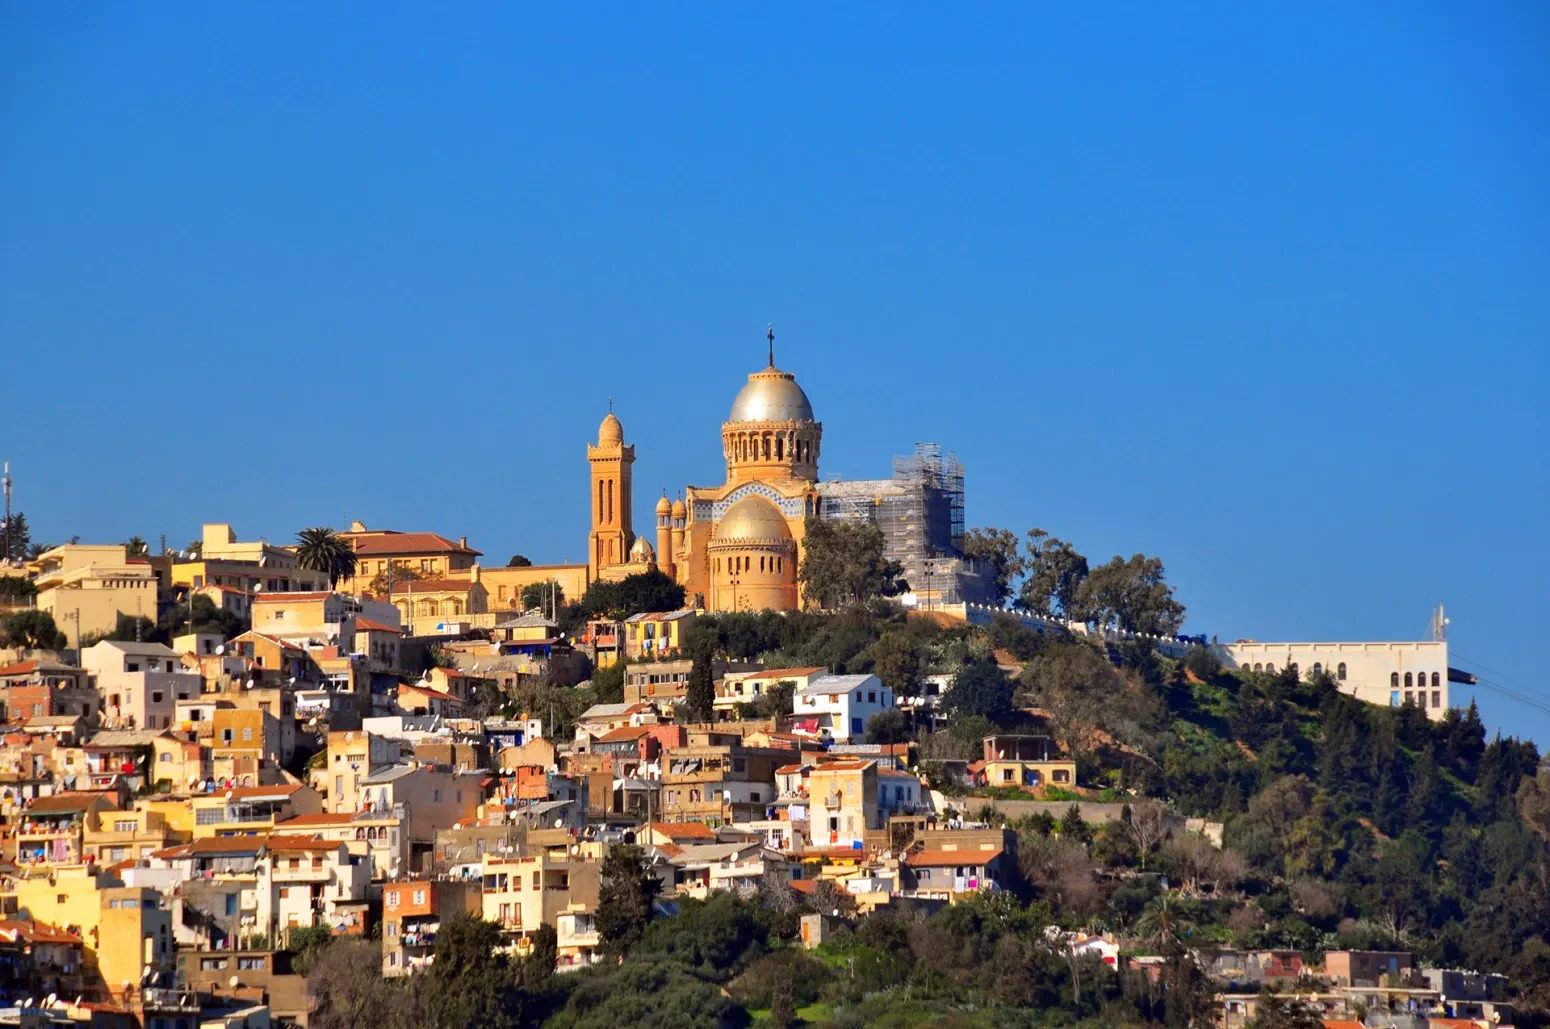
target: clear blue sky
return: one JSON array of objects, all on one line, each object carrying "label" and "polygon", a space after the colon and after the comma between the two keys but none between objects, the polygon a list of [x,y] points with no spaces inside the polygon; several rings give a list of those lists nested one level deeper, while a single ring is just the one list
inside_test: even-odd
[{"label": "clear blue sky", "polygon": [[[1456,665],[1475,659],[1547,702],[1547,384],[1550,315],[1550,8],[1542,4],[1086,5],[404,5],[38,4],[0,5],[0,455],[12,460],[17,502],[42,538],[191,540],[209,519],[279,541],[305,525],[343,521],[469,536],[488,558],[581,559],[588,511],[584,449],[612,397],[638,452],[636,506],[647,513],[663,486],[720,482],[719,422],[775,322],[779,362],[799,375],[826,426],[822,472],[877,477],[918,439],[955,447],[968,466],[969,524],[1049,528],[1096,558],[1142,551],[1163,557],[1196,630],[1230,638],[1423,638],[1431,605],[1448,603]],[[1488,724],[1550,743],[1550,716],[1481,690]]]}]

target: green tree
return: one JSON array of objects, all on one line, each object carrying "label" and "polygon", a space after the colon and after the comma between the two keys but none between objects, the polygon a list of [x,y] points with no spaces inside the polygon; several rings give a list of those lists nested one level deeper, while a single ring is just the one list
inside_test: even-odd
[{"label": "green tree", "polygon": [[403,989],[383,979],[380,972],[382,960],[380,944],[364,939],[345,937],[335,941],[320,952],[306,976],[307,992],[314,1005],[308,1015],[308,1025],[314,1029],[361,1029],[372,1026],[383,1029],[404,1024],[409,1019],[399,1018],[404,1006]]},{"label": "green tree", "polygon": [[192,616],[189,603],[175,604],[164,613],[158,623],[158,634],[166,636],[169,640],[185,633],[217,634],[228,640],[248,630],[248,623],[240,616],[233,612],[217,606],[208,596],[194,595],[192,602]]},{"label": "green tree", "polygon": [[554,927],[546,923],[539,926],[531,938],[531,949],[520,965],[519,976],[522,986],[529,991],[538,991],[554,976],[558,960],[557,945],[557,933]]},{"label": "green tree", "polygon": [[994,661],[976,660],[966,663],[954,677],[951,687],[942,699],[941,706],[950,713],[958,717],[969,715],[980,716],[999,724],[1011,713],[1014,690],[1013,683]]},{"label": "green tree", "polygon": [[595,923],[600,936],[600,949],[603,954],[618,958],[641,940],[651,919],[652,907],[660,888],[659,882],[648,870],[643,849],[638,846],[614,846],[604,857]]},{"label": "green tree", "polygon": [[903,570],[899,565],[886,559],[884,536],[879,528],[866,521],[831,521],[809,516],[805,524],[805,554],[797,574],[804,598],[811,605],[831,610],[878,597],[894,596],[908,586],[897,578]]},{"label": "green tree", "polygon": [[144,557],[149,555],[149,548],[147,542],[142,538],[138,536],[131,536],[124,544],[126,551],[126,555],[131,558]]},{"label": "green tree", "polygon": [[1288,999],[1279,996],[1268,985],[1257,1000],[1255,1016],[1245,1024],[1245,1029],[1322,1029],[1323,1023],[1319,1013],[1294,996]]},{"label": "green tree", "polygon": [[508,559],[507,568],[524,567],[528,567],[532,566],[531,560],[520,554],[514,554]]},{"label": "green tree", "polygon": [[8,521],[0,516],[0,558],[8,562],[20,562],[28,557],[31,543],[30,528],[23,512],[18,511],[13,513]]},{"label": "green tree", "polygon": [[597,617],[608,617],[620,620],[634,614],[680,610],[684,605],[685,594],[684,587],[660,571],[654,570],[629,576],[615,582],[598,579],[590,585],[580,600],[578,613],[584,618]]},{"label": "green tree", "polygon": [[312,527],[301,530],[297,535],[295,550],[298,564],[302,567],[328,576],[331,588],[336,588],[340,579],[354,574],[358,561],[355,552],[346,539],[331,528],[325,527]]},{"label": "green tree", "polygon": [[759,698],[752,705],[754,716],[760,718],[778,718],[793,714],[793,701],[796,685],[793,680],[780,680],[769,686]]},{"label": "green tree", "polygon": [[1013,579],[1024,571],[1024,563],[1019,553],[1018,537],[1012,531],[987,527],[975,527],[964,534],[962,552],[990,574],[996,605],[1000,606],[1011,596]]},{"label": "green tree", "polygon": [[375,575],[367,586],[367,593],[378,596],[386,596],[391,583],[394,592],[407,592],[406,587],[411,583],[424,580],[425,576],[405,563],[396,562],[391,570],[384,569]]},{"label": "green tree", "polygon": [[499,926],[472,915],[459,914],[440,923],[433,960],[420,979],[423,1024],[434,1029],[465,1029],[475,1026],[499,1029],[519,1025],[522,998],[506,958],[500,951],[504,944]]},{"label": "green tree", "polygon": [[623,702],[624,693],[625,673],[629,662],[621,657],[611,665],[594,670],[591,680],[591,687],[596,703],[610,704]]},{"label": "green tree", "polygon": [[13,602],[36,596],[39,591],[32,580],[21,575],[0,575],[0,598]]},{"label": "green tree", "polygon": [[768,1023],[771,1029],[790,1029],[796,1022],[796,1011],[793,998],[794,990],[793,976],[790,967],[786,966],[779,971],[772,991],[770,1014]]},{"label": "green tree", "polygon": [[1166,583],[1164,567],[1160,559],[1135,554],[1128,560],[1115,556],[1109,563],[1093,568],[1078,592],[1077,601],[1088,621],[1127,632],[1169,635],[1176,633],[1184,621],[1185,607],[1174,598],[1173,588]]},{"label": "green tree", "polygon": [[712,663],[716,645],[714,633],[697,627],[685,635],[684,646],[692,661],[685,688],[685,705],[692,719],[703,722],[712,721],[714,714],[714,672]]},{"label": "green tree", "polygon": [[553,610],[557,611],[559,606],[565,602],[565,595],[561,584],[556,579],[527,584],[521,590],[521,605],[524,611],[537,609],[546,612]]},{"label": "green tree", "polygon": [[4,623],[4,645],[13,648],[59,650],[65,649],[68,645],[68,638],[58,628],[51,613],[35,609],[29,609],[13,613]]},{"label": "green tree", "polygon": [[866,723],[866,742],[876,744],[893,744],[905,742],[909,739],[911,727],[909,716],[902,710],[895,708],[874,714]]},{"label": "green tree", "polygon": [[903,697],[913,697],[919,692],[924,658],[921,648],[910,635],[901,631],[890,631],[882,634],[870,651],[874,673],[897,695]]},{"label": "green tree", "polygon": [[287,949],[293,953],[296,972],[306,976],[334,938],[328,926],[296,926],[289,929],[286,940]]},{"label": "green tree", "polygon": [[161,626],[147,617],[136,615],[127,615],[121,613],[117,615],[115,628],[102,638],[106,640],[120,642],[151,642],[169,644],[171,638]]},{"label": "green tree", "polygon": [[1072,620],[1084,620],[1085,614],[1082,598],[1082,587],[1089,574],[1088,560],[1070,544],[1039,528],[1029,530],[1026,544],[1027,556],[1022,565],[1028,574],[1019,591],[1018,606],[1035,614]]}]

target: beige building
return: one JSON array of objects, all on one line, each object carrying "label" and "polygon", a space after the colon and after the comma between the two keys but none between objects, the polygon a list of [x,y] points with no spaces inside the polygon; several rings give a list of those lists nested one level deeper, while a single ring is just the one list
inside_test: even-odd
[{"label": "beige building", "polygon": [[555,565],[534,565],[513,567],[481,568],[481,578],[487,591],[490,610],[506,612],[523,610],[522,593],[526,587],[537,584],[558,583],[564,600],[579,600],[589,584],[588,567],[583,564],[559,564]]},{"label": "beige building", "polygon": [[171,648],[157,643],[102,641],[82,651],[82,665],[90,674],[92,683],[101,698],[104,726],[111,728],[165,729],[172,725],[176,701],[198,697],[203,689],[201,676],[184,670],[181,656]]},{"label": "beige building", "polygon": [[432,532],[402,532],[394,530],[371,530],[357,520],[348,531],[340,534],[349,542],[357,557],[357,566],[354,575],[340,580],[339,588],[357,594],[365,593],[372,579],[385,572],[390,564],[396,569],[407,569],[425,581],[454,577],[471,569],[482,554],[468,546],[466,536],[456,542]]},{"label": "beige building", "polygon": [[[240,542],[230,524],[208,523],[202,526],[202,537],[198,554],[173,562],[171,569],[171,584],[201,591],[214,587],[224,587],[248,596],[258,592],[302,592],[328,590],[329,584],[327,574],[300,567],[293,549],[272,544],[264,540]],[[217,605],[234,609],[223,599]]]},{"label": "beige building", "polygon": [[1305,678],[1327,671],[1341,691],[1373,705],[1397,707],[1409,703],[1421,707],[1430,719],[1441,719],[1451,704],[1447,641],[1388,642],[1263,643],[1248,641],[1214,646],[1213,650],[1229,668],[1274,674],[1291,667]]},{"label": "beige building", "polygon": [[483,918],[498,924],[521,947],[540,925],[557,926],[560,915],[596,910],[601,880],[602,847],[596,844],[578,844],[575,853],[556,853],[546,850],[518,857],[497,857],[486,854],[480,863],[484,889],[482,896]]},{"label": "beige building", "polygon": [[143,558],[130,558],[123,544],[103,545],[66,544],[47,551],[27,565],[37,589],[36,607],[50,614],[73,648],[83,635],[110,633],[116,628],[119,615],[146,617],[154,622],[157,617],[158,581],[150,562]]}]

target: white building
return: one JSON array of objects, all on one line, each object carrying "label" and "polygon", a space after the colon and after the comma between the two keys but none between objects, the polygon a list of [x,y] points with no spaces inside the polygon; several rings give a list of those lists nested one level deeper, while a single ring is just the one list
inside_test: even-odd
[{"label": "white building", "polygon": [[894,694],[875,674],[855,675],[829,675],[816,678],[795,693],[793,700],[794,731],[816,736],[827,736],[838,742],[860,741],[864,737],[867,723],[873,716],[894,707]]},{"label": "white building", "polygon": [[1440,719],[1451,704],[1447,641],[1419,641],[1415,642],[1332,642],[1276,643],[1244,642],[1217,645],[1213,650],[1228,668],[1275,674],[1292,666],[1304,679],[1323,671],[1328,673],[1341,691],[1366,702],[1382,706],[1419,705],[1431,719]]},{"label": "white building", "polygon": [[83,650],[81,660],[102,700],[101,709],[105,726],[113,727],[155,729],[171,727],[177,701],[198,698],[203,688],[200,674],[184,671],[180,654],[163,644],[113,641],[102,641]]}]

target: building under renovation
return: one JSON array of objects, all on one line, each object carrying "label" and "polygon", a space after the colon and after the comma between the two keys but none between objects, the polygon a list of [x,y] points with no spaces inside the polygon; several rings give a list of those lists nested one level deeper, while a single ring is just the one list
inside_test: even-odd
[{"label": "building under renovation", "polygon": [[986,603],[991,601],[989,582],[963,553],[965,488],[963,466],[953,453],[944,454],[938,443],[917,443],[914,455],[894,457],[892,478],[871,480],[834,480],[818,483],[820,516],[829,520],[869,520],[883,532],[887,558],[903,567],[903,576],[917,605],[922,608],[963,602]]}]

